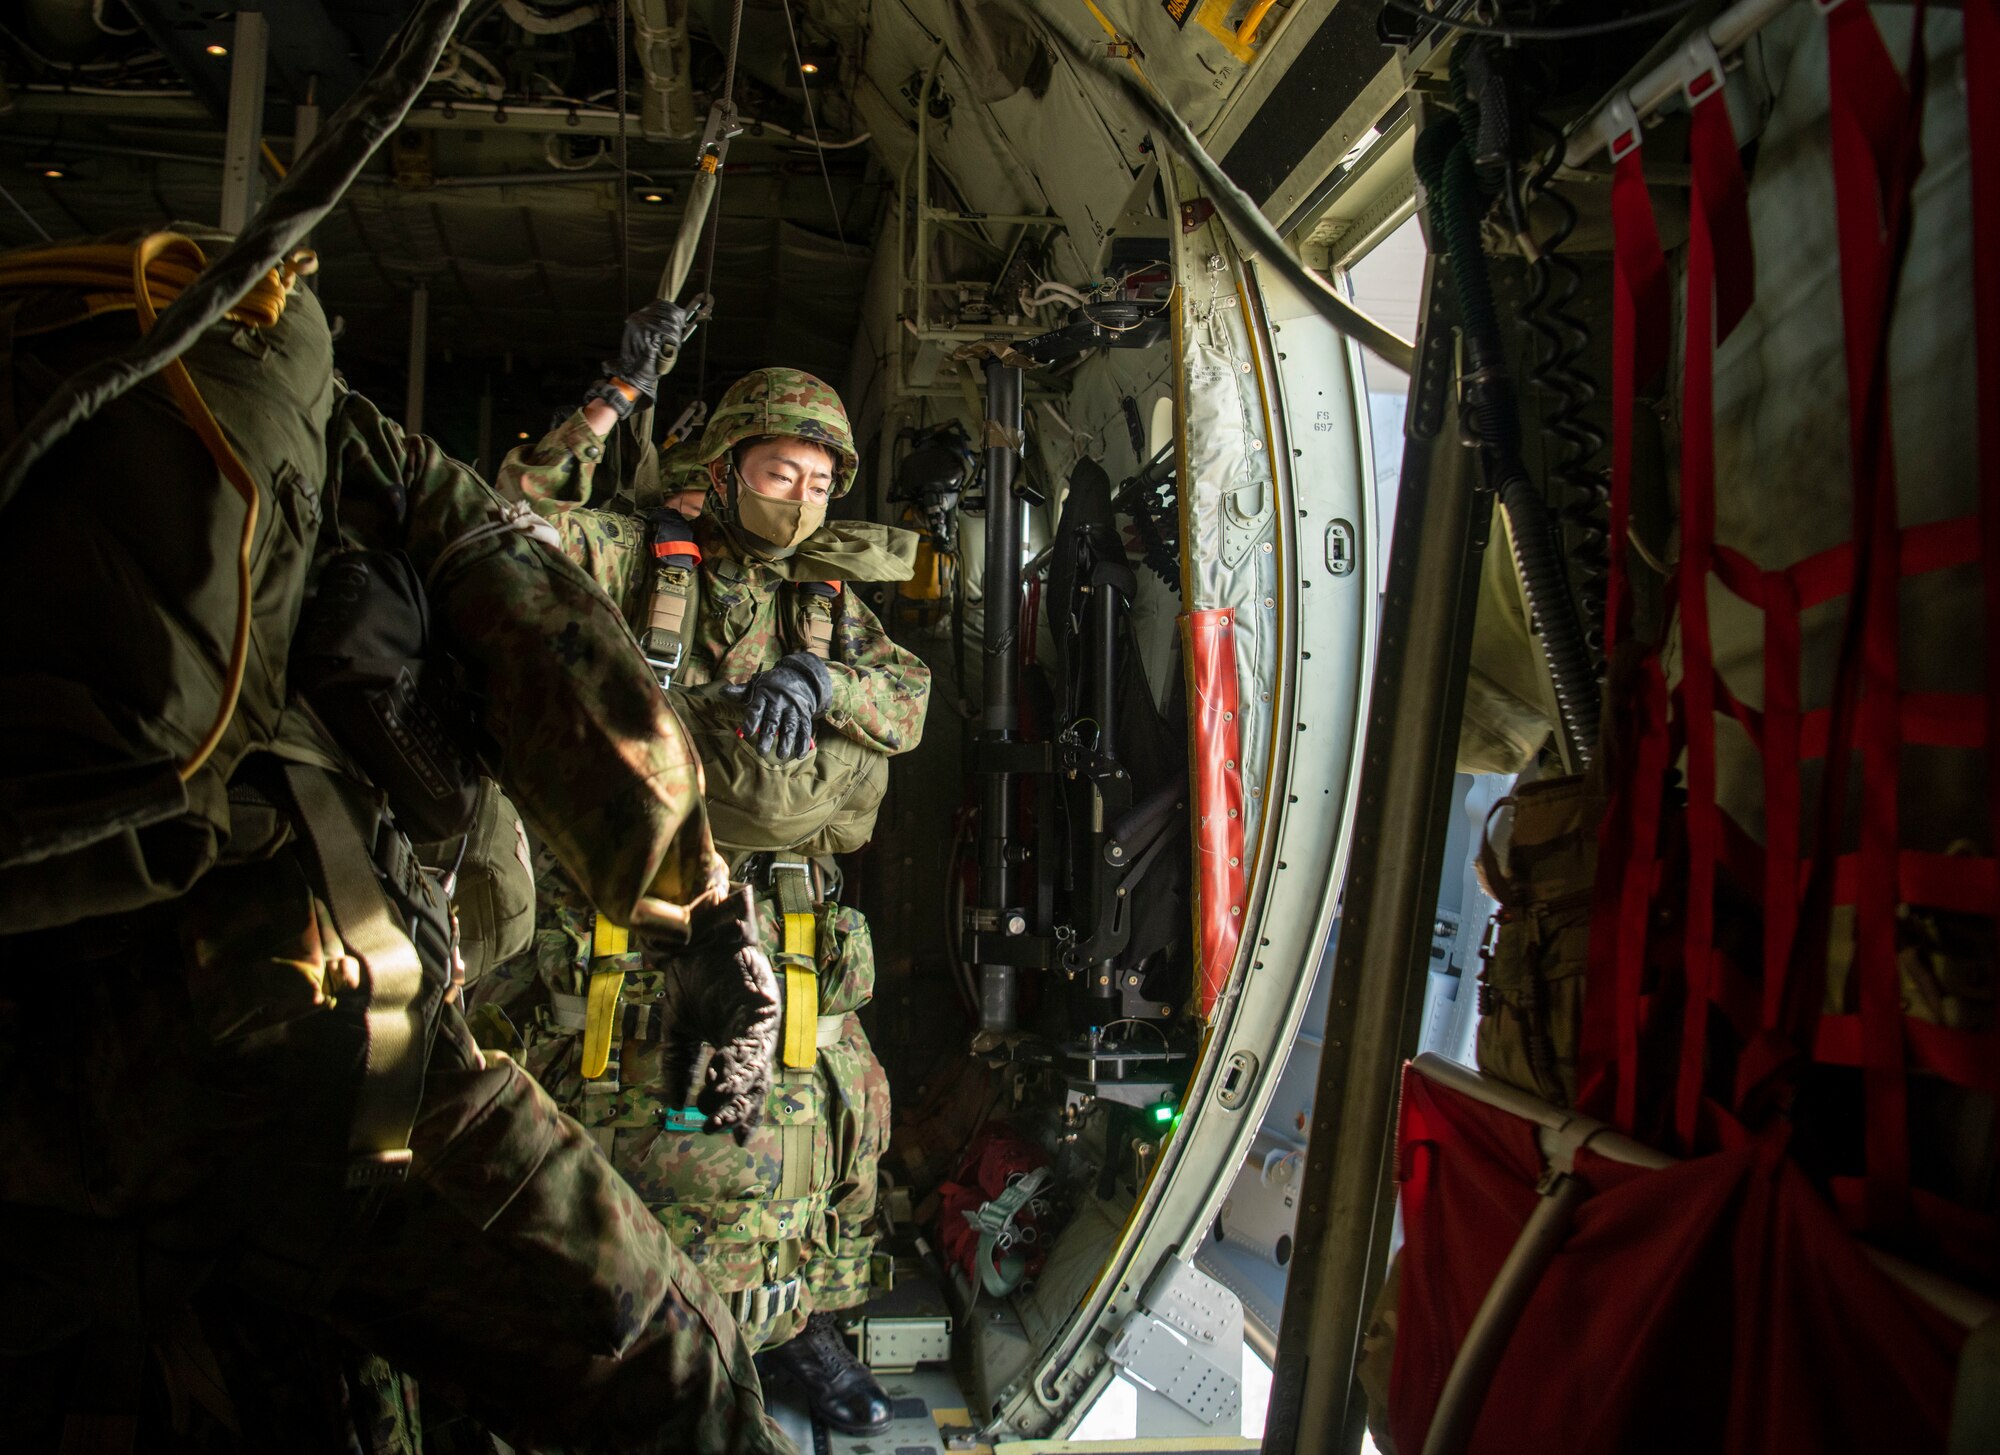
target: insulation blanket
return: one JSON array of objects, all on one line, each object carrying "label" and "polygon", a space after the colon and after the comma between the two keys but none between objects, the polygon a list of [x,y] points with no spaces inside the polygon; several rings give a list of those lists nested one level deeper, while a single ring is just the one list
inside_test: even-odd
[{"label": "insulation blanket", "polygon": [[[1594,1192],[1580,1204],[1569,1238],[1542,1277],[1498,1366],[1469,1449],[1474,1454],[1560,1448],[1571,1455],[1601,1452],[1943,1451],[1963,1331],[1903,1290],[1874,1266],[1775,1141],[1764,1139],[1660,1170],[1634,1168],[1581,1151],[1576,1170]],[[1405,1230],[1389,1417],[1397,1449],[1420,1451],[1458,1346],[1535,1203],[1543,1165],[1532,1125],[1405,1070],[1397,1162]]]}]

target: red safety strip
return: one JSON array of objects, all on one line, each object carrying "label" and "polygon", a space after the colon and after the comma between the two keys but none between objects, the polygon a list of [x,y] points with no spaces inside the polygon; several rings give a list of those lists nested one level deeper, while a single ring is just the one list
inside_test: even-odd
[{"label": "red safety strip", "polygon": [[[1885,547],[1899,537],[1899,515],[1888,394],[1887,338],[1916,169],[1921,117],[1924,5],[1914,7],[1913,73],[1907,90],[1866,6],[1849,3],[1827,13],[1830,121],[1849,391],[1855,561],[1847,643],[1831,718],[1824,812],[1832,824],[1840,815],[1851,719],[1862,751],[1862,795],[1855,933],[1855,968],[1863,1047],[1864,1129],[1868,1222],[1873,1228],[1897,1228],[1907,1221],[1909,1186],[1908,1092],[1897,946],[1900,727],[1898,647],[1900,588],[1897,553]],[[1858,685],[1851,666],[1856,621],[1860,638]],[[1812,926],[1814,949],[1825,941],[1818,924]],[[1822,862],[1830,839],[1823,833],[1819,846]]]},{"label": "red safety strip", "polygon": [[1686,727],[1689,861],[1683,953],[1686,992],[1673,1130],[1681,1148],[1694,1149],[1699,1129],[1710,1005],[1715,996],[1715,875],[1723,837],[1715,776],[1715,681],[1707,593],[1714,553],[1715,495],[1713,384],[1715,351],[1748,310],[1754,276],[1745,183],[1718,71],[1690,87],[1692,192],[1682,410],[1682,534],[1678,592],[1683,658],[1680,695]]},{"label": "red safety strip", "polygon": [[659,541],[654,544],[653,553],[658,559],[673,556],[690,558],[690,564],[698,564],[704,557],[699,545],[692,541]]},{"label": "red safety strip", "polygon": [[1201,959],[1196,1009],[1204,1017],[1210,1016],[1234,966],[1245,909],[1243,785],[1239,764],[1238,677],[1233,610],[1211,609],[1183,615],[1195,735],[1196,852]]},{"label": "red safety strip", "polygon": [[[1607,811],[1599,832],[1598,884],[1593,903],[1586,998],[1579,1052],[1579,1084],[1583,1099],[1596,1106],[1608,1079],[1615,1085],[1609,1115],[1623,1130],[1632,1131],[1636,1108],[1647,911],[1654,889],[1662,792],[1668,757],[1667,688],[1656,656],[1648,656],[1631,671],[1629,698],[1617,706],[1610,735],[1638,744],[1630,777],[1609,784]],[[1612,193],[1614,242],[1613,459],[1608,545],[1610,562],[1606,616],[1606,651],[1611,657],[1630,629],[1629,550],[1634,415],[1638,389],[1654,385],[1665,365],[1671,306],[1664,257],[1636,135],[1620,140]]]}]

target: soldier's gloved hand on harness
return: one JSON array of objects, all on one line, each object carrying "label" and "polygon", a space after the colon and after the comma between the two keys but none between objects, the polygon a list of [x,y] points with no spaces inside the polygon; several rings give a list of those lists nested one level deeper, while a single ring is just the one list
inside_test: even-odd
[{"label": "soldier's gloved hand on harness", "polygon": [[[757,944],[754,904],[748,887],[736,886],[720,901],[692,912],[689,945],[670,959],[659,1010],[667,1033],[662,1060],[663,1081],[680,1106],[696,1106],[706,1117],[705,1130],[731,1132],[740,1146],[761,1122],[778,1050],[781,1016],[780,991],[771,964]],[[711,1050],[704,1067],[703,1048]]]},{"label": "soldier's gloved hand on harness", "polygon": [[799,758],[814,746],[813,723],[828,707],[832,694],[832,680],[824,661],[809,652],[793,652],[746,683],[725,687],[723,695],[746,704],[738,735],[752,742],[760,753],[784,761]]},{"label": "soldier's gloved hand on harness", "polygon": [[638,401],[617,387],[620,380],[640,397],[651,400],[657,392],[661,353],[678,347],[687,333],[688,312],[669,300],[656,300],[633,313],[626,321],[617,357],[601,362],[605,377],[589,397],[603,400],[623,419]]}]

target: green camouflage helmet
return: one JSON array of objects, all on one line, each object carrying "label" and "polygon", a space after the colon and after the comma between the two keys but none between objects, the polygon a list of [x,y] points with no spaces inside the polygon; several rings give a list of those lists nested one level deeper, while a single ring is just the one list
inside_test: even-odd
[{"label": "green camouflage helmet", "polygon": [[845,409],[837,393],[821,380],[801,370],[775,367],[752,371],[730,387],[709,419],[696,458],[705,467],[745,441],[774,436],[796,436],[827,447],[835,459],[832,497],[844,496],[854,482],[858,461]]}]

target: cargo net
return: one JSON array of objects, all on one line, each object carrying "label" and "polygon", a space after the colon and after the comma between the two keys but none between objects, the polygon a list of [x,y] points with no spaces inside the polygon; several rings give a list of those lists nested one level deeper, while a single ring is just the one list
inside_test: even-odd
[{"label": "cargo net", "polygon": [[[2000,1036],[1993,1009],[1995,926],[2000,917],[2000,776],[1992,768],[2000,714],[2000,279],[1985,269],[1973,280],[1978,361],[1978,508],[1958,519],[1901,525],[1889,404],[1889,340],[1918,171],[1927,64],[1921,37],[1899,71],[1866,5],[1848,3],[1826,13],[1831,135],[1853,470],[1852,540],[1776,570],[1716,541],[1714,352],[1751,305],[1753,270],[1746,186],[1718,65],[1688,87],[1692,186],[1681,413],[1681,552],[1666,587],[1680,642],[1680,675],[1670,687],[1659,645],[1630,641],[1633,611],[1627,568],[1635,399],[1665,368],[1673,299],[1634,130],[1614,145],[1615,333],[1611,595],[1612,705],[1578,1069],[1580,1104],[1626,1133],[1690,1156],[1789,1127],[1790,1151],[1826,1190],[1849,1228],[1990,1289],[2000,1278],[2000,1226],[1993,1217],[1993,1098],[2000,1095]],[[1983,656],[1984,692],[1936,693],[1903,689],[1904,585],[1960,567],[1977,574],[1984,637],[1962,647]],[[1964,7],[1975,256],[2000,256],[2000,7],[1986,0]],[[1986,844],[1951,852],[1920,851],[1901,788],[1925,753],[1981,754]],[[1724,681],[1713,656],[1711,582],[1764,616],[1762,707],[1747,705]],[[1762,761],[1762,844],[1717,802],[1717,728],[1724,718],[1739,726]],[[1846,598],[1831,700],[1809,709],[1802,690],[1801,614]],[[1913,1160],[1913,1129],[1935,1146],[1948,1122],[1961,1145]],[[1932,1176],[1949,1163],[1985,1169]]]}]

